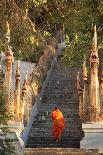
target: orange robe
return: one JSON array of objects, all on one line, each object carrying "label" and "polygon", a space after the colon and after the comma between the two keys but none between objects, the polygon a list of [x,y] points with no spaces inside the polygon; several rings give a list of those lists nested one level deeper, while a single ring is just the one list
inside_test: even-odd
[{"label": "orange robe", "polygon": [[53,135],[56,140],[58,139],[59,140],[60,139],[62,134],[64,130],[65,124],[65,122],[62,112],[58,110],[56,110],[52,112],[53,128]]}]

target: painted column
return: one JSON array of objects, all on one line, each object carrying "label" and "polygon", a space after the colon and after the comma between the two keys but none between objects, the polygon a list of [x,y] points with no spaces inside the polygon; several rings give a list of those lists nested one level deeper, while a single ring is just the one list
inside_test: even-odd
[{"label": "painted column", "polygon": [[14,95],[12,94],[11,93],[11,89],[12,85],[11,87],[12,79],[11,80],[12,72],[12,67],[13,59],[13,55],[12,51],[10,47],[9,46],[6,52],[6,70],[5,77],[4,86],[6,90],[6,108],[8,112],[13,114],[14,116],[14,107],[13,98],[11,101],[11,95]]},{"label": "painted column", "polygon": [[20,62],[18,59],[17,64],[16,73],[15,78],[16,82],[15,87],[15,117],[16,121],[19,121],[20,105]]},{"label": "painted column", "polygon": [[102,69],[100,80],[100,95],[103,95],[103,66]]},{"label": "painted column", "polygon": [[[102,70],[100,78],[100,103],[101,115],[103,116],[103,68],[102,66]],[[103,121],[103,117],[102,118]],[[100,115],[100,117],[101,117],[101,116]]]},{"label": "painted column", "polygon": [[83,100],[82,87],[81,86],[79,73],[78,71],[77,78],[77,89],[79,97],[79,115],[82,121],[83,117]]},{"label": "painted column", "polygon": [[89,107],[88,102],[88,94],[89,96],[88,91],[88,80],[87,73],[86,60],[84,55],[83,69],[82,75],[83,77],[83,118],[84,122],[88,121],[88,116],[89,118],[88,114],[89,116],[88,105]]},{"label": "painted column", "polygon": [[5,46],[6,60],[6,70],[4,84],[6,95],[6,108],[7,112],[12,113],[10,114],[14,115],[14,102],[13,97],[12,82],[11,76],[12,74],[12,64],[14,60],[13,53],[11,47],[9,46],[10,40],[10,31],[9,24],[7,21],[7,31],[5,37]]},{"label": "painted column", "polygon": [[2,71],[2,65],[1,58],[1,54],[0,57],[0,75]]},{"label": "painted column", "polygon": [[91,77],[90,92],[90,104],[91,108],[90,112],[91,122],[97,122],[99,118],[100,108],[100,103],[99,92],[99,88],[98,73],[99,58],[98,56],[97,41],[97,36],[96,25],[94,28],[94,35],[92,45],[90,60],[91,72]]},{"label": "painted column", "polygon": [[26,73],[26,77],[23,84],[22,93],[22,98],[20,106],[20,120],[25,124],[26,117],[25,114],[25,104],[26,100],[25,99],[27,91],[27,75]]}]

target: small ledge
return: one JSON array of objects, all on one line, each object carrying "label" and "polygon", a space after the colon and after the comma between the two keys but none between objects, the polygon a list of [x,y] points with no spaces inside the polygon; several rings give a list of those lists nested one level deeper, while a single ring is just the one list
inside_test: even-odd
[{"label": "small ledge", "polygon": [[103,132],[103,123],[85,123],[87,124],[82,124],[83,131],[86,132]]}]

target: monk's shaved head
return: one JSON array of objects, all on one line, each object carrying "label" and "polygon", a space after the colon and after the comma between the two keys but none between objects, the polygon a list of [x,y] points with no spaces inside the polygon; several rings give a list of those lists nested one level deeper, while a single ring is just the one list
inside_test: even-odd
[{"label": "monk's shaved head", "polygon": [[59,109],[58,106],[55,106],[54,109],[57,110]]}]

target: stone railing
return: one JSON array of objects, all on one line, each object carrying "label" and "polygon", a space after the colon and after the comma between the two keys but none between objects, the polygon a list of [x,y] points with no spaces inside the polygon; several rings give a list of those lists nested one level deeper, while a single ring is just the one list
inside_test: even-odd
[{"label": "stone railing", "polygon": [[[26,118],[26,120],[24,120],[24,121],[24,125],[26,121],[26,125],[23,132],[22,131],[21,137],[23,138],[24,142],[26,142],[28,133],[29,133],[29,131],[33,122],[33,120],[37,112],[37,106],[40,102],[41,104],[43,94],[44,92],[44,90],[48,82],[50,73],[51,71],[51,67],[53,63],[54,59],[53,58],[55,54],[55,48],[49,45],[44,51],[44,54],[41,56],[37,65],[34,69],[28,80],[29,83],[26,94],[25,93],[24,105],[25,103],[24,114],[24,119]],[[30,94],[32,99],[28,99],[26,98],[30,98],[30,95],[29,97]],[[29,111],[29,115],[28,114],[28,110]],[[28,115],[27,117],[26,115],[27,115]],[[29,95],[28,94],[29,92]]]}]

